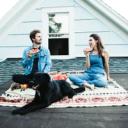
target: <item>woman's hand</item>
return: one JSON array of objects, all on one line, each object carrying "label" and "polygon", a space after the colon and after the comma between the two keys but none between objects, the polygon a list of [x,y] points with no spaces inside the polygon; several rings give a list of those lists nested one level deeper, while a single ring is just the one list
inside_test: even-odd
[{"label": "woman's hand", "polygon": [[91,48],[86,48],[84,51],[84,53],[87,57],[89,55],[92,50]]}]

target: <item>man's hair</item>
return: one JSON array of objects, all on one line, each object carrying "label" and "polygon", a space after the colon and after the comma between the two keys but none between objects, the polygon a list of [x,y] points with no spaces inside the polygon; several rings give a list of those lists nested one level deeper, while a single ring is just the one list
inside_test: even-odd
[{"label": "man's hair", "polygon": [[34,39],[36,34],[38,33],[42,33],[41,32],[40,30],[34,30],[30,32],[30,38],[33,43],[33,40],[31,39]]}]

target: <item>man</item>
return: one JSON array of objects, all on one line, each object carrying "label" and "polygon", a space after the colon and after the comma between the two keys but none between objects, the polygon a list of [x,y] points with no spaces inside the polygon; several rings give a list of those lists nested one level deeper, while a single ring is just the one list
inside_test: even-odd
[{"label": "man", "polygon": [[52,65],[51,59],[50,58],[50,54],[49,50],[44,48],[45,47],[41,47],[42,39],[40,30],[33,30],[30,34],[30,38],[32,42],[32,46],[29,47],[24,50],[23,56],[21,62],[22,65],[25,71],[23,76],[23,74],[17,74],[13,75],[12,80],[17,83],[24,84],[28,84],[29,87],[31,87],[30,82],[31,80],[32,82],[33,76],[36,72],[42,72],[47,73],[49,72]]}]

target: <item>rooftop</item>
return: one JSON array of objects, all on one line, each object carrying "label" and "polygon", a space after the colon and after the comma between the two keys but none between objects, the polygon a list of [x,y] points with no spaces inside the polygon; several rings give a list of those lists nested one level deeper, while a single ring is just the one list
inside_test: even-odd
[{"label": "rooftop", "polygon": [[[0,85],[7,81],[11,79],[12,74],[19,73],[23,73],[23,69],[19,62],[20,59],[7,59],[1,62],[0,63]],[[66,59],[60,60],[52,60],[53,64],[51,71],[59,71],[57,70],[64,71],[68,71],[79,70],[83,70],[85,69],[84,65],[85,61],[85,58],[73,58],[75,59],[64,60]],[[122,57],[120,58],[110,58],[110,73],[113,74],[127,74],[128,72],[128,58],[126,57],[122,58]]]},{"label": "rooftop", "polygon": [[[23,116],[17,115],[15,116],[11,115],[11,111],[15,109],[15,107],[4,107],[0,106],[0,128],[15,128],[13,127],[23,128],[61,128],[59,127],[64,128],[126,128],[127,125],[128,127],[128,106],[121,106],[101,107],[97,107],[69,108],[53,108],[49,109],[49,108],[39,110],[35,112],[27,114],[28,115]],[[127,87],[128,79],[128,74],[112,74],[112,77],[120,84],[126,89],[128,90],[128,85]],[[3,87],[1,84],[0,89],[0,95],[6,90],[9,88],[10,82],[11,81],[8,82],[3,84]]]}]

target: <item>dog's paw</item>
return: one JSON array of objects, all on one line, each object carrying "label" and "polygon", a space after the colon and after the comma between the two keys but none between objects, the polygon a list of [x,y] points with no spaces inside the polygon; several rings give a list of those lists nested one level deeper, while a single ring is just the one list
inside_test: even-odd
[{"label": "dog's paw", "polygon": [[10,87],[12,91],[16,89],[19,89],[20,88],[20,84],[13,82]]},{"label": "dog's paw", "polygon": [[68,98],[72,98],[74,95],[75,94],[72,94],[68,95]]}]

